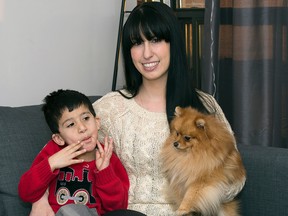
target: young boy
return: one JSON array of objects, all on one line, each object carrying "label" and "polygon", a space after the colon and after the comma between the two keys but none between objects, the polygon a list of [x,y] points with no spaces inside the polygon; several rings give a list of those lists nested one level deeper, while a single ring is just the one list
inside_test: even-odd
[{"label": "young boy", "polygon": [[104,145],[100,144],[97,138],[100,125],[100,119],[96,117],[95,112],[89,99],[81,93],[71,90],[63,90],[61,89],[52,93],[45,97],[42,109],[44,113],[46,121],[52,132],[52,138],[44,147],[35,159],[30,169],[22,175],[18,186],[19,194],[22,200],[33,203],[40,199],[48,189],[49,192],[48,201],[55,214],[62,206],[69,204],[81,204],[86,206],[95,210],[95,215],[102,215],[110,211],[117,209],[123,209],[127,208],[129,183],[128,176],[125,169],[119,159],[113,152],[113,143],[112,139],[105,138]]}]

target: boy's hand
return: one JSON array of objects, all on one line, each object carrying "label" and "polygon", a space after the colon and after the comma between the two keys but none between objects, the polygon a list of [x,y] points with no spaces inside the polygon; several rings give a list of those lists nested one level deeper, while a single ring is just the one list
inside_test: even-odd
[{"label": "boy's hand", "polygon": [[80,163],[84,161],[83,159],[77,159],[78,156],[86,152],[86,149],[80,149],[83,145],[81,142],[69,145],[53,155],[48,158],[50,159],[48,159],[51,169],[52,173],[55,169],[58,169],[69,166],[70,165]]},{"label": "boy's hand", "polygon": [[104,149],[98,140],[97,141],[97,146],[98,148],[96,152],[96,166],[99,171],[104,169],[109,166],[110,162],[110,159],[112,155],[113,149],[113,142],[112,138],[109,138],[109,141],[107,137],[105,137],[104,142]]}]

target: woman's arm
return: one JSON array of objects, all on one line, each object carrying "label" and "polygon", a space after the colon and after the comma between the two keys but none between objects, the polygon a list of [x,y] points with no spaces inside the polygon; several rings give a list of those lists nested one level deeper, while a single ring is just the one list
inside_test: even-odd
[{"label": "woman's arm", "polygon": [[49,196],[48,188],[41,198],[37,201],[33,203],[32,204],[32,208],[30,213],[29,216],[55,216],[54,212],[49,203],[48,202],[48,194]]},{"label": "woman's arm", "polygon": [[228,121],[222,109],[213,96],[209,94],[203,92],[199,90],[197,90],[197,94],[198,93],[203,104],[206,108],[211,114],[215,114],[215,115],[220,121],[224,123],[228,130],[233,134],[233,132],[231,126]]}]

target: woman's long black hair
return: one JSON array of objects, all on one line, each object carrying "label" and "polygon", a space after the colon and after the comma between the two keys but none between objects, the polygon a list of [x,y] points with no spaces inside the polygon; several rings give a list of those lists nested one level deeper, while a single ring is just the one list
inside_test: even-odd
[{"label": "woman's long black hair", "polygon": [[122,42],[123,57],[124,61],[126,86],[124,88],[130,92],[132,96],[128,97],[119,91],[125,98],[132,98],[136,96],[142,83],[142,76],[134,66],[131,55],[131,49],[134,44],[143,41],[142,35],[148,40],[155,38],[170,43],[170,64],[168,70],[168,75],[166,87],[166,108],[167,118],[169,122],[174,115],[175,107],[178,106],[184,107],[191,106],[203,112],[209,113],[201,101],[197,92],[192,83],[190,72],[188,70],[185,50],[185,46],[183,41],[179,23],[172,9],[164,3],[156,2],[147,2],[139,5],[133,9],[126,22],[123,29]]}]

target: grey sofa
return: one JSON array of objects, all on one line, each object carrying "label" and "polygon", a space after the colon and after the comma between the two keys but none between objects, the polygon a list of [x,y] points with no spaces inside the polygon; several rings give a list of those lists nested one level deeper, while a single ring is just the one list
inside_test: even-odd
[{"label": "grey sofa", "polygon": [[[0,107],[0,165],[1,169],[0,178],[0,216],[27,216],[30,211],[31,205],[23,202],[19,199],[17,189],[19,179],[23,172],[29,168],[34,158],[51,136],[50,131],[45,122],[41,109],[41,105],[33,105],[35,106],[11,107]],[[243,191],[238,195],[241,202],[241,214],[244,216],[281,216],[288,215],[288,149],[261,147],[238,144],[239,152],[240,150],[247,172],[247,181]],[[91,101],[94,101],[100,97],[90,97]]]}]

